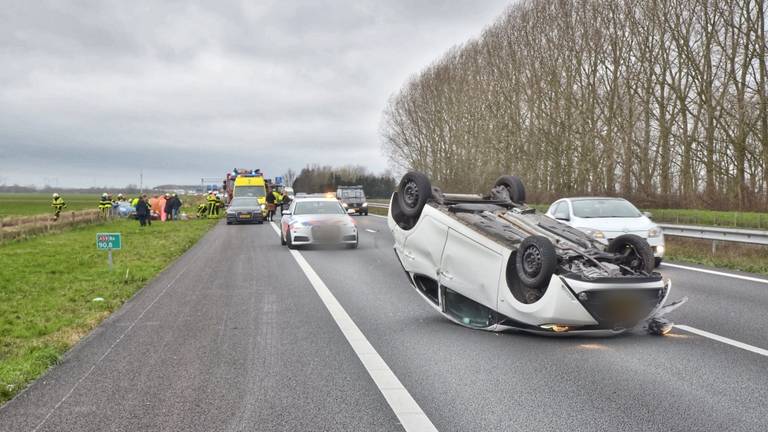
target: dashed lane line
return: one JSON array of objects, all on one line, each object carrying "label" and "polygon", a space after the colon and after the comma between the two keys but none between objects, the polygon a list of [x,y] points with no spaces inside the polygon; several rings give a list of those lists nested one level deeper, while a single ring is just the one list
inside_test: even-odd
[{"label": "dashed lane line", "polygon": [[685,325],[680,325],[676,324],[675,328],[707,338],[745,350],[768,357],[768,350],[760,348],[722,336],[717,335],[709,332]]},{"label": "dashed lane line", "polygon": [[735,274],[700,268],[687,266],[682,265],[663,262],[661,265],[663,267],[668,267],[693,271],[709,274],[738,279],[759,283],[768,284],[768,279],[765,279]]}]

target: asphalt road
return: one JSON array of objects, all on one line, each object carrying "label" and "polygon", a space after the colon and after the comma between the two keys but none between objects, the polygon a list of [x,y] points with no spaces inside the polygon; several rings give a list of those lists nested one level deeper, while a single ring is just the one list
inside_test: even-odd
[{"label": "asphalt road", "polygon": [[[222,224],[68,353],[61,363],[0,410],[0,431],[335,431],[403,431],[403,426],[308,279],[270,226],[227,226]],[[449,323],[432,310],[408,284],[392,252],[393,240],[382,217],[356,217],[362,234],[359,250],[305,250],[300,253],[439,431],[681,431],[768,431],[768,356],[677,329],[666,338],[633,333],[611,338],[549,338],[516,333],[499,334],[472,330]],[[768,284],[662,266],[662,272],[673,280],[673,297],[688,296],[690,301],[670,316],[677,322],[760,348],[768,348]]]}]

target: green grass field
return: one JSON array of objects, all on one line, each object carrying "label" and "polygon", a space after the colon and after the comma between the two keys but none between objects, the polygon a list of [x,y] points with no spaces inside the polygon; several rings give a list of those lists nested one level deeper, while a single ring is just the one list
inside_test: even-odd
[{"label": "green grass field", "polygon": [[[119,220],[76,228],[62,233],[39,236],[29,240],[0,245],[0,324],[0,403],[9,399],[56,362],[61,355],[113,311],[118,308],[139,289],[191,246],[217,221],[204,219],[155,224],[142,230],[136,221]],[[104,231],[123,233],[123,250],[114,252],[114,270],[107,269],[106,252],[95,250],[95,233]],[[104,302],[93,302],[95,297],[102,297]]]},{"label": "green grass field", "polygon": [[[19,216],[34,215],[54,212],[50,205],[52,197],[48,194],[38,193],[23,194],[9,193],[0,193],[0,218],[11,216]],[[86,209],[93,209],[97,208],[100,196],[96,194],[71,194],[62,196],[67,204],[65,211],[74,211]]]},{"label": "green grass field", "polygon": [[716,253],[712,255],[712,242],[707,240],[690,239],[667,236],[666,241],[666,247],[665,260],[684,263],[693,263],[708,266],[742,271],[761,274],[768,274],[768,248],[763,246],[735,243],[717,242]]},{"label": "green grass field", "polygon": [[[51,206],[51,195],[42,193],[0,193],[0,218],[11,216],[22,216],[44,214],[48,213],[53,215],[53,210]],[[62,196],[67,204],[65,211],[75,211],[87,209],[97,209],[100,198],[100,194],[64,194]],[[183,203],[182,211],[194,213],[197,201],[198,203],[204,198],[197,196],[180,196]]]}]

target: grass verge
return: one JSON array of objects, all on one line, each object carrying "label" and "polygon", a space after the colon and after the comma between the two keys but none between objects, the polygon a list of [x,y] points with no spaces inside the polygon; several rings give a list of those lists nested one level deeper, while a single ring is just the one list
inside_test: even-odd
[{"label": "grass verge", "polygon": [[[21,216],[43,214],[47,213],[54,214],[51,205],[52,198],[50,194],[36,193],[0,193],[0,218],[11,216]],[[62,196],[67,204],[65,212],[96,208],[100,199],[100,195],[96,194],[64,194]]]},{"label": "grass verge", "polygon": [[[41,236],[25,241],[14,242],[0,246],[0,324],[0,403],[7,401],[56,362],[61,355],[122,304],[172,261],[193,245],[217,221],[204,219],[166,223],[155,223],[150,227],[141,229],[136,221],[119,220],[85,226],[61,233]],[[96,232],[121,232],[123,236],[123,250],[113,252],[114,268],[110,271],[107,267],[106,252],[95,250],[95,236]],[[99,296],[104,301],[92,301]]]},{"label": "grass verge", "polygon": [[388,209],[383,208],[369,207],[368,212],[369,210],[369,213],[383,216],[387,216],[388,212]]},{"label": "grass verge", "polygon": [[768,248],[758,245],[741,244],[730,242],[717,242],[714,255],[712,251],[712,242],[708,240],[689,239],[665,236],[666,246],[665,260],[676,262],[686,262],[759,274],[768,274]]},{"label": "grass verge", "polygon": [[691,209],[645,209],[652,213],[652,218],[655,222],[688,225],[717,226],[737,228],[741,228],[768,229],[768,214],[756,212],[734,212]]}]

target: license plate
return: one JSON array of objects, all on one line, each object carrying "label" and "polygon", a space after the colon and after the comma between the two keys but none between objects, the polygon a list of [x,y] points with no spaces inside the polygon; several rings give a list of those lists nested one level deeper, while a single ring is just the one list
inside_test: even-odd
[{"label": "license plate", "polygon": [[251,214],[241,214],[240,217],[242,219],[249,219],[251,218]]}]

